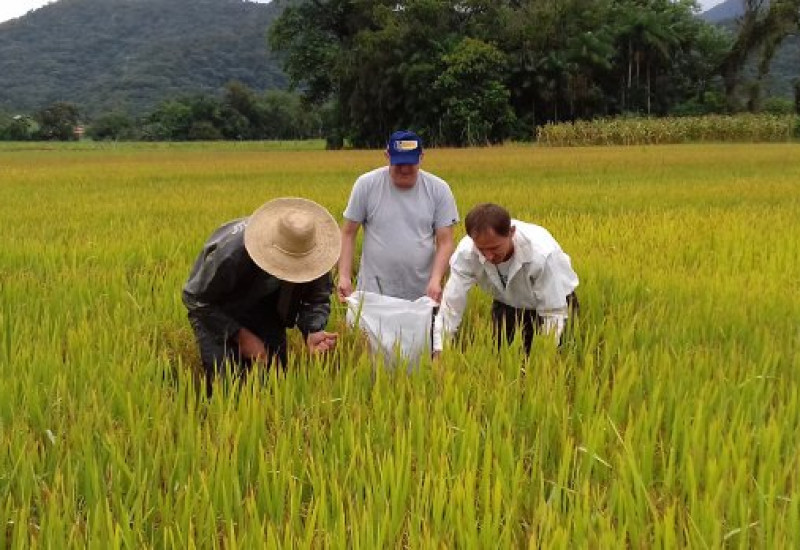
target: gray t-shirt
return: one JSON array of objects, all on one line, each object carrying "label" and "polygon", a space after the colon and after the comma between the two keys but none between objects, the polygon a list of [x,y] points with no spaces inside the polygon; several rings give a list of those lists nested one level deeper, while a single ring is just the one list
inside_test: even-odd
[{"label": "gray t-shirt", "polygon": [[364,228],[364,239],[357,284],[357,288],[389,296],[413,300],[425,295],[435,256],[435,230],[457,224],[459,219],[454,198],[447,182],[420,169],[416,185],[409,189],[400,189],[392,183],[388,167],[383,167],[367,173],[358,178],[354,185],[344,216],[348,220],[362,224]]}]

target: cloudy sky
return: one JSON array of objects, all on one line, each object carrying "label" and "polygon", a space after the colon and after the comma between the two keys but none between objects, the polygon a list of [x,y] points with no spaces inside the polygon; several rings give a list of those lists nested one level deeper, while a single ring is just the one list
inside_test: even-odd
[{"label": "cloudy sky", "polygon": [[[42,6],[53,0],[0,0],[0,22],[23,15],[29,11]],[[721,2],[723,0],[699,0],[705,10]],[[256,0],[266,2],[270,0]]]}]

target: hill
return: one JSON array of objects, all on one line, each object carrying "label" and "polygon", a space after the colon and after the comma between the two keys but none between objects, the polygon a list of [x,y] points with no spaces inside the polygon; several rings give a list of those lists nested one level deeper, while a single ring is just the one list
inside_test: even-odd
[{"label": "hill", "polygon": [[718,23],[730,20],[736,18],[744,13],[744,0],[726,0],[699,15],[704,20],[710,23]]},{"label": "hill", "polygon": [[[771,64],[770,73],[764,81],[766,96],[776,96],[789,98],[793,96],[793,81],[800,76],[797,69],[797,61],[800,57],[800,37],[792,35],[786,38],[776,52]],[[736,19],[744,13],[744,0],[727,0],[702,13],[700,17],[710,23],[722,26],[732,33],[736,32]],[[744,73],[753,79],[757,71],[758,52],[750,58]]]},{"label": "hill", "polygon": [[165,98],[181,94],[204,92],[215,93],[228,81],[236,79],[257,90],[285,87],[286,80],[276,60],[271,57],[266,44],[266,30],[281,10],[279,3],[262,4],[233,0],[60,0],[0,26],[0,110],[26,112],[35,111],[55,101],[71,101],[88,115],[114,110],[125,110],[135,114],[148,110]]}]

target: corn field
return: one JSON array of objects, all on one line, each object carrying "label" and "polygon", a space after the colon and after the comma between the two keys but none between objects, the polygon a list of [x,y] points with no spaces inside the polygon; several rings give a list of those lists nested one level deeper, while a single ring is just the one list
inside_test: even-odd
[{"label": "corn field", "polygon": [[335,354],[309,358],[293,333],[288,373],[250,377],[244,385],[224,384],[207,400],[197,381],[199,359],[180,297],[181,287],[205,238],[222,222],[248,214],[274,196],[303,196],[324,204],[339,220],[355,176],[384,162],[381,151],[324,151],[246,144],[40,146],[0,144],[0,548],[615,548],[796,548],[800,542],[800,153],[798,144],[690,145],[565,149],[524,146],[427,151],[423,167],[449,180],[462,214],[482,200],[505,204],[515,217],[546,226],[567,251],[580,278],[581,315],[573,336],[559,351],[546,339],[536,340],[531,358],[522,357],[518,344],[496,352],[490,332],[489,298],[473,292],[458,342],[438,363],[423,362],[412,375],[373,368],[360,338],[344,327],[342,306],[334,304],[329,329],[341,332]]},{"label": "corn field", "polygon": [[740,114],[736,115],[711,115],[699,117],[631,118],[600,119],[550,124],[537,128],[537,140],[539,144],[549,146],[583,146],[642,145],[719,142],[755,143],[764,142],[787,142],[800,135],[800,117],[790,115]]}]

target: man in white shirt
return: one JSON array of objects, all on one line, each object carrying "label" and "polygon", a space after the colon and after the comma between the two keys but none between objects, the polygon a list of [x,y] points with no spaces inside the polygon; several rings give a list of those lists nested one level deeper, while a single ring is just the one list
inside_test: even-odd
[{"label": "man in white shirt", "polygon": [[548,231],[540,226],[511,219],[507,210],[496,204],[486,203],[474,207],[465,218],[467,235],[462,239],[450,260],[450,276],[444,289],[440,310],[435,320],[433,339],[434,357],[442,351],[444,342],[456,332],[466,306],[468,290],[476,284],[493,296],[492,321],[498,346],[513,339],[518,326],[522,332],[526,353],[530,352],[534,332],[550,333],[559,343],[569,315],[577,312],[577,300],[573,292],[579,283],[568,256]]}]

